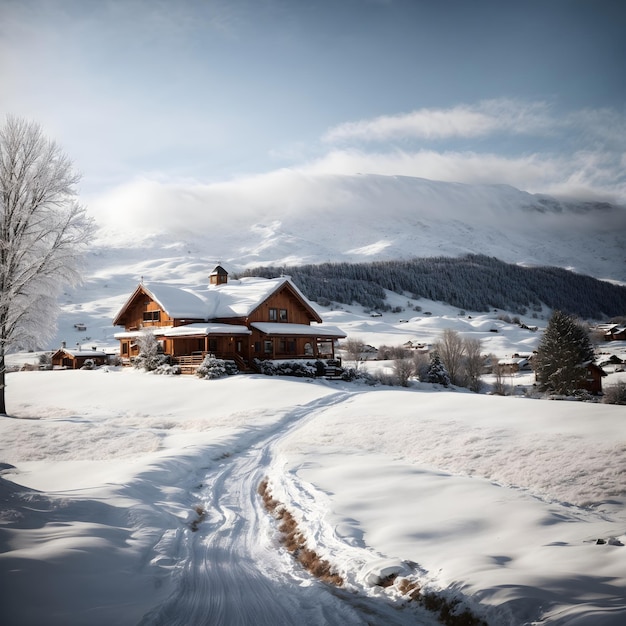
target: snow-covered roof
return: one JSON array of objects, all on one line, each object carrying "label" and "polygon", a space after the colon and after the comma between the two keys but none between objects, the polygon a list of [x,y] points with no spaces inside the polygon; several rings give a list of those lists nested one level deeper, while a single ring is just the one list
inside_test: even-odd
[{"label": "snow-covered roof", "polygon": [[295,291],[305,304],[309,306],[313,314],[317,316],[315,310],[309,301],[288,277],[282,277],[270,279],[257,277],[247,277],[239,280],[229,280],[226,284],[216,285],[211,285],[202,294],[209,304],[208,319],[236,317],[247,317],[271,295],[286,285]]},{"label": "snow-covered roof", "polygon": [[[218,285],[211,285],[201,290],[190,290],[167,284],[155,283],[143,284],[138,287],[138,291],[142,289],[171,317],[177,319],[192,319],[205,320],[247,317],[268,298],[286,285],[296,293],[310,311],[311,319],[322,321],[312,304],[288,277],[282,277],[270,279],[255,277],[248,277]],[[115,323],[119,323],[125,311],[137,293],[137,290],[116,317]]]},{"label": "snow-covered roof", "polygon": [[103,351],[97,350],[87,350],[81,349],[79,350],[75,349],[61,348],[56,352],[62,352],[74,357],[106,357],[107,353]]},{"label": "snow-covered roof", "polygon": [[208,307],[207,302],[198,295],[188,290],[171,285],[156,283],[144,284],[143,287],[170,317],[178,319],[208,319],[207,315]]},{"label": "snow-covered roof", "polygon": [[133,331],[125,331],[113,334],[116,339],[132,339],[136,338],[142,334],[148,332],[157,336],[170,337],[176,337],[206,335],[248,335],[252,332],[244,325],[205,323],[193,323],[175,327],[173,326],[149,327]]},{"label": "snow-covered roof", "polygon": [[314,326],[303,324],[278,323],[268,322],[255,322],[250,325],[265,334],[270,335],[287,335],[310,336],[330,338],[345,338],[347,335],[342,331],[335,327],[327,326]]},{"label": "snow-covered roof", "polygon": [[186,325],[170,328],[164,332],[155,333],[167,337],[175,337],[205,335],[248,335],[252,333],[246,326],[230,324],[210,324],[195,323]]}]

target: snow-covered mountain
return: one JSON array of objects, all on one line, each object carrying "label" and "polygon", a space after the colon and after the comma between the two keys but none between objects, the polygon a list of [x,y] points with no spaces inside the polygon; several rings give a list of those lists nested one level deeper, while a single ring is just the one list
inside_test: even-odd
[{"label": "snow-covered mountain", "polygon": [[481,253],[515,263],[555,265],[602,278],[626,281],[626,208],[603,203],[562,201],[543,195],[533,195],[507,185],[469,185],[398,176],[363,175],[351,176],[308,176],[286,171],[272,194],[267,181],[256,184],[199,186],[195,188],[144,184],[108,200],[120,208],[132,199],[128,211],[100,211],[109,217],[100,239],[101,247],[125,246],[116,253],[127,257],[129,246],[140,245],[139,257],[147,262],[141,271],[163,274],[164,265],[171,266],[173,280],[183,277],[175,275],[177,263],[192,263],[201,259],[221,260],[230,270],[262,264],[285,265],[345,260],[351,261]]},{"label": "snow-covered mountain", "polygon": [[270,181],[190,187],[144,184],[117,193],[95,207],[103,226],[88,259],[85,286],[65,293],[59,331],[50,344],[77,339],[73,324],[86,324],[88,341],[109,341],[114,331],[110,320],[140,280],[173,282],[191,286],[203,285],[218,261],[231,272],[262,264],[289,265],[330,261],[366,261],[474,253],[486,254],[511,263],[554,265],[604,279],[626,282],[626,208],[599,203],[562,201],[547,196],[530,194],[506,185],[468,185],[397,176],[307,176],[294,172],[283,172],[280,181]]}]

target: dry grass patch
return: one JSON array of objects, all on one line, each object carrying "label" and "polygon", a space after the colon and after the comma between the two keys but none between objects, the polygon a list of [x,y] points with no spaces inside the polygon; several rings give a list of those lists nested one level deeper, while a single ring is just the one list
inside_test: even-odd
[{"label": "dry grass patch", "polygon": [[327,583],[337,586],[342,586],[344,581],[340,575],[332,571],[331,565],[327,560],[323,559],[313,550],[307,547],[305,537],[299,530],[297,522],[288,510],[278,501],[274,499],[270,493],[267,480],[263,480],[259,485],[258,492],[261,496],[267,511],[280,521],[278,529],[281,534],[281,543],[306,570],[317,578]]},{"label": "dry grass patch", "polygon": [[[298,528],[297,522],[285,506],[273,497],[270,491],[267,478],[260,483],[258,490],[267,511],[280,521],[278,529],[281,534],[281,542],[301,565],[314,576],[323,581],[336,586],[342,586],[344,582],[341,576],[332,571],[330,563],[322,558],[313,550],[307,547],[305,538]],[[434,592],[422,592],[418,582],[407,578],[398,578],[395,573],[381,580],[379,586],[386,587],[395,586],[408,601],[417,603],[426,609],[436,614],[440,622],[446,626],[487,626],[486,622],[466,609],[459,612],[460,599],[448,599]]]},{"label": "dry grass patch", "polygon": [[206,511],[202,505],[197,505],[194,507],[194,511],[198,517],[190,522],[190,528],[192,532],[196,532],[200,523],[205,519],[207,514]]},{"label": "dry grass patch", "polygon": [[486,622],[472,613],[467,608],[459,612],[460,599],[447,599],[441,595],[433,592],[422,592],[420,586],[416,581],[403,578],[397,580],[396,585],[399,591],[411,601],[418,603],[426,609],[436,614],[440,622],[447,626],[488,626]]}]

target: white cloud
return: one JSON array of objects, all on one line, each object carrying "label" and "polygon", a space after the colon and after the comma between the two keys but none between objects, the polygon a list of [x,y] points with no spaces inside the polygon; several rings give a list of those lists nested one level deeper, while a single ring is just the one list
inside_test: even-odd
[{"label": "white cloud", "polygon": [[382,116],[371,119],[345,123],[332,128],[324,135],[323,140],[330,143],[347,140],[382,141],[410,138],[436,140],[461,137],[472,138],[483,136],[502,131],[518,134],[547,133],[554,122],[549,113],[549,106],[543,102],[534,102],[526,103],[508,99],[497,99],[480,102],[476,105],[461,105],[451,108],[443,109],[423,108],[409,113],[387,116]]},{"label": "white cloud", "polygon": [[[626,152],[626,114],[610,109],[587,109],[558,114],[547,102],[524,102],[505,98],[483,101],[474,105],[466,104],[444,109],[422,109],[409,113],[345,123],[330,129],[322,139],[329,143],[341,143],[342,147],[333,149],[321,158],[306,165],[304,169],[314,173],[354,174],[358,172],[414,176],[445,181],[472,183],[509,184],[524,190],[590,199],[599,199],[626,204],[626,180],[623,163]],[[507,136],[506,153],[500,152],[495,140],[490,142],[490,151],[460,150],[453,148],[453,140],[493,137],[498,134]],[[409,139],[438,142],[442,149],[405,150]],[[536,150],[528,151],[528,138],[537,137]],[[367,149],[368,142],[377,142],[377,150]]]},{"label": "white cloud", "polygon": [[601,153],[579,152],[568,156],[536,154],[508,157],[492,153],[423,150],[412,152],[396,150],[388,152],[369,152],[353,149],[332,151],[323,157],[300,168],[302,172],[311,175],[333,174],[337,175],[374,174],[411,176],[443,181],[473,184],[507,184],[532,193],[551,193],[564,196],[603,200],[619,203],[626,203],[626,183],[619,168],[619,163]]}]

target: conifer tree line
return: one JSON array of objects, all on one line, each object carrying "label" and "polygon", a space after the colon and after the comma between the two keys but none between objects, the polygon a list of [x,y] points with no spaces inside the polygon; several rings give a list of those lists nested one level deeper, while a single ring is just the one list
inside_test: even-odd
[{"label": "conifer tree line", "polygon": [[416,258],[410,260],[363,263],[331,263],[286,267],[261,267],[247,270],[239,276],[255,276],[276,277],[288,273],[308,298],[326,306],[331,301],[347,304],[356,303],[370,309],[387,310],[391,308],[385,301],[385,290],[447,303],[458,308],[481,312],[497,308],[521,314],[540,310],[541,304],[584,318],[602,319],[626,313],[626,288],[557,267],[525,267],[506,263],[494,257],[471,254],[456,258],[450,257]]}]

